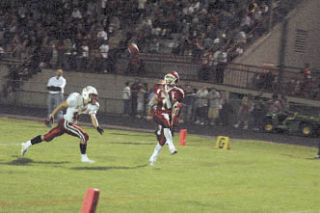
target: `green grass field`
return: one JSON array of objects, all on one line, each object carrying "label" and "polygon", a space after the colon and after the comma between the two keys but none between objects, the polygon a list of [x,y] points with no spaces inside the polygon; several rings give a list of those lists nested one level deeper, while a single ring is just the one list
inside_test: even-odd
[{"label": "green grass field", "polygon": [[215,139],[187,135],[187,144],[184,148],[178,145],[178,133],[175,137],[175,143],[179,151],[177,155],[171,156],[166,146],[160,154],[158,162],[152,167],[148,165],[148,160],[156,143],[153,133],[146,133],[112,130],[106,130],[104,135],[100,136],[93,128],[85,127],[90,136],[88,148],[88,155],[91,159],[96,160],[95,164],[81,164],[78,139],[67,135],[62,136],[49,143],[44,142],[38,145],[31,147],[24,157],[20,157],[20,143],[30,139],[34,136],[45,133],[48,129],[41,123],[37,122],[0,118],[0,168],[0,212],[17,213],[24,212],[67,213],[80,212],[84,195],[87,188],[99,188],[100,196],[97,212],[140,212],[182,212],[224,212],[229,213],[270,212],[307,213],[320,212],[320,160],[311,160],[316,152],[316,148],[270,143],[259,141],[241,140],[231,139],[231,150],[220,150],[215,148]]}]

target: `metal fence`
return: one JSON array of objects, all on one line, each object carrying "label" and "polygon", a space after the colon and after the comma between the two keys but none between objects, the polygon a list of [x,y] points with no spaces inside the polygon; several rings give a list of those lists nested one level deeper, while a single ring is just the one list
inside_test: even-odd
[{"label": "metal fence", "polygon": [[[184,101],[184,105],[181,117],[181,121],[186,123],[198,125],[213,125],[234,126],[244,118],[239,115],[243,95],[239,94],[226,98],[224,91],[220,91],[221,97],[218,102],[218,107],[212,105],[212,98],[209,97],[201,98],[197,95],[196,90],[192,93],[189,93]],[[0,82],[2,87],[0,99],[0,103],[30,108],[38,108],[47,109],[47,93],[45,90],[41,91],[24,89],[23,85],[26,81],[4,81],[3,78]],[[110,114],[122,116],[130,116],[139,119],[146,119],[147,115],[148,102],[149,93],[145,93],[141,103],[143,107],[138,109],[137,104],[138,100],[132,100],[126,101],[121,98],[111,98],[101,97],[99,98],[100,108],[100,113],[105,114]],[[250,108],[250,112],[246,114],[244,119],[248,122],[249,128],[255,128],[257,119],[261,121],[268,110],[272,100],[267,98],[249,96]],[[285,99],[281,100],[286,104],[286,110],[317,116],[320,114],[320,107],[307,107],[307,106],[295,103],[285,103]],[[125,106],[129,109],[127,114],[124,113]],[[67,85],[71,87],[76,87],[73,85]],[[66,99],[68,94],[64,94]]]},{"label": "metal fence", "polygon": [[[148,77],[157,79],[161,78],[170,70],[174,70],[178,71],[182,80],[207,83],[214,85],[222,85],[235,88],[247,89],[256,91],[282,94],[286,96],[306,98],[312,100],[320,100],[320,72],[313,72],[311,78],[306,78],[303,73],[302,69],[282,69],[272,66],[257,66],[233,63],[228,63],[219,71],[216,65],[204,66],[199,63],[193,61],[191,56],[156,55],[154,54],[140,54],[139,57],[143,64],[143,70],[135,72],[128,72],[128,67],[130,63],[130,58],[123,56],[117,59],[117,63],[114,67],[113,73],[119,75],[127,75],[141,77]],[[9,78],[16,81],[29,79],[32,75],[37,73],[40,69],[35,69],[25,64],[16,64],[11,66],[9,74]],[[217,79],[218,72],[222,73],[224,79],[218,83]],[[86,69],[81,72],[99,73],[99,71],[92,69]],[[202,73],[205,68],[206,79],[203,79]]]}]

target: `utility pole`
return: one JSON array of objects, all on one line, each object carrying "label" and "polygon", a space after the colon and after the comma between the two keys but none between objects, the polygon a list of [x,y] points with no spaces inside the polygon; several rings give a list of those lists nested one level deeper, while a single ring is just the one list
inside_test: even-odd
[{"label": "utility pole", "polygon": [[102,13],[102,0],[97,0],[96,4],[97,3],[96,9],[97,15],[97,16],[99,23],[101,23],[102,15],[101,11]]},{"label": "utility pole", "polygon": [[278,77],[278,90],[281,90],[282,86],[283,70],[285,66],[285,62],[286,46],[286,42],[288,34],[288,20],[286,17],[283,21],[282,25],[281,36],[279,51],[279,57],[278,62],[279,66]]},{"label": "utility pole", "polygon": [[270,32],[272,27],[273,17],[273,0],[270,0],[269,3],[269,11],[270,9],[269,17],[268,32]]}]

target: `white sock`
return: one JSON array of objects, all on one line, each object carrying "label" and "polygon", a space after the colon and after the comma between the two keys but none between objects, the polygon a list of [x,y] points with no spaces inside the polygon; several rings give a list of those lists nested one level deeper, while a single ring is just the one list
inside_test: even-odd
[{"label": "white sock", "polygon": [[156,161],[157,157],[160,152],[162,148],[162,147],[158,142],[156,146],[157,147],[155,147],[152,155],[149,160],[150,161]]},{"label": "white sock", "polygon": [[24,143],[25,144],[27,149],[31,146],[32,146],[31,141],[30,140]]},{"label": "white sock", "polygon": [[81,158],[83,159],[87,159],[88,158],[87,154],[81,154]]},{"label": "white sock", "polygon": [[164,128],[164,135],[166,139],[166,141],[167,145],[168,143],[169,149],[171,152],[175,150],[176,149],[173,143],[173,140],[171,130],[168,128]]},{"label": "white sock", "polygon": [[157,134],[160,135],[161,134],[161,130],[162,126],[160,125],[159,124]]}]

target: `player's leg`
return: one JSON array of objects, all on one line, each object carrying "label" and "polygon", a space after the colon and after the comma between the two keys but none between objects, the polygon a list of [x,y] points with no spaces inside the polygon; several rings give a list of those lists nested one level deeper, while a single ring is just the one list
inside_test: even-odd
[{"label": "player's leg", "polygon": [[149,160],[150,161],[150,165],[154,165],[160,152],[164,144],[167,143],[169,147],[169,149],[172,154],[176,154],[178,152],[177,151],[173,143],[172,134],[170,127],[169,115],[165,113],[155,113],[153,116],[154,121],[158,124],[158,128],[156,132],[156,134],[158,142],[154,150],[152,155]]},{"label": "player's leg", "polygon": [[150,165],[154,165],[160,152],[161,151],[164,144],[165,144],[165,140],[163,132],[163,129],[161,125],[158,125],[158,127],[156,131],[156,134],[158,142],[154,149],[154,150],[149,160],[150,164]]},{"label": "player's leg", "polygon": [[21,154],[22,155],[24,155],[30,147],[34,145],[42,142],[45,141],[49,142],[50,141],[54,138],[63,134],[64,132],[63,127],[62,129],[62,124],[59,122],[57,126],[50,130],[47,134],[43,135],[39,135],[30,140],[26,142],[21,144],[22,145]]},{"label": "player's leg", "polygon": [[149,160],[150,164],[151,165],[153,166],[154,165],[161,150],[163,146],[161,146],[158,142],[156,146],[154,149],[153,153],[150,158]]},{"label": "player's leg", "polygon": [[28,141],[21,144],[22,148],[21,149],[21,155],[23,156],[31,146],[39,143],[43,141],[42,137],[43,136],[39,135],[33,138],[34,139],[28,140]]},{"label": "player's leg", "polygon": [[168,113],[160,113],[155,117],[155,121],[162,126],[163,130],[163,135],[164,133],[165,140],[168,145],[169,149],[172,154],[176,154],[177,152],[177,151],[173,143],[173,135],[170,126],[170,117]]},{"label": "player's leg", "polygon": [[318,147],[318,153],[316,157],[316,158],[320,158],[320,142],[319,140]]},{"label": "player's leg", "polygon": [[89,138],[88,134],[83,131],[80,127],[72,123],[65,121],[64,123],[64,127],[66,131],[67,134],[80,138],[80,148],[81,158],[81,162],[86,163],[93,163],[96,162],[88,158],[87,153],[87,142],[89,139]]},{"label": "player's leg", "polygon": [[169,149],[171,153],[172,154],[176,154],[177,152],[177,150],[174,145],[173,141],[173,137],[172,132],[170,128],[164,128],[163,130],[166,141],[166,142],[168,145]]}]

